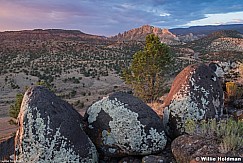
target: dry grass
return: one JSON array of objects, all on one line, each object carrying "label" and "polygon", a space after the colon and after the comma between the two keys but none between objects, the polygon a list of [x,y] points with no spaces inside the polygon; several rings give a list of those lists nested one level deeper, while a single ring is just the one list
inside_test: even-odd
[{"label": "dry grass", "polygon": [[158,114],[161,118],[163,114],[162,106],[162,103],[157,102],[153,102],[151,103],[147,103],[147,105],[151,107],[157,114],[157,116]]}]

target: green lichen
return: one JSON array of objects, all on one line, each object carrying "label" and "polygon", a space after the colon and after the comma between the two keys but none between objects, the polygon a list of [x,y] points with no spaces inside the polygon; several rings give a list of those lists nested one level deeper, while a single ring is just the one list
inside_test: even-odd
[{"label": "green lichen", "polygon": [[[141,124],[141,123],[138,119],[138,113],[136,113],[127,108],[126,109],[127,105],[123,103],[116,99],[112,100],[106,98],[95,103],[89,108],[87,113],[92,117],[89,122],[89,126],[93,126],[92,125],[94,119],[92,113],[96,112],[95,110],[100,110],[100,108],[109,115],[112,119],[109,124],[110,131],[102,130],[102,140],[104,145],[113,146],[118,146],[124,151],[137,153],[144,154],[149,154],[161,150],[165,147],[167,139],[163,130],[160,132],[153,128],[149,128],[149,133],[146,133],[145,129],[145,125]],[[149,142],[152,142],[152,145],[149,145]]]},{"label": "green lichen", "polygon": [[[54,131],[49,127],[51,122],[49,116],[47,117],[47,121],[43,118],[42,118],[40,113],[37,108],[31,108],[27,107],[25,114],[27,123],[23,123],[23,128],[24,132],[22,136],[21,144],[18,144],[17,147],[18,154],[16,156],[15,161],[19,162],[76,162],[80,162],[80,160],[84,162],[96,162],[98,161],[96,149],[92,143],[90,139],[88,144],[91,144],[91,148],[89,149],[89,153],[87,157],[81,158],[73,149],[74,145],[70,144],[70,141],[60,133],[60,127]],[[52,137],[48,136],[50,133],[53,133]],[[58,150],[56,149],[58,145]],[[32,115],[36,115],[35,117]]]}]

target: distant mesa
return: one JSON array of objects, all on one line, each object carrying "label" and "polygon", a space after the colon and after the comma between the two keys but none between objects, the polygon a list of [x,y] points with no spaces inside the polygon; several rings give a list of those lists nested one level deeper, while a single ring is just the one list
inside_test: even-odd
[{"label": "distant mesa", "polygon": [[33,30],[28,30],[14,31],[10,31],[0,32],[0,41],[3,42],[4,40],[13,41],[30,41],[37,40],[35,41],[57,40],[66,41],[70,40],[85,41],[90,41],[105,40],[106,38],[102,36],[93,35],[84,33],[78,30],[73,30],[53,29],[35,29]]}]

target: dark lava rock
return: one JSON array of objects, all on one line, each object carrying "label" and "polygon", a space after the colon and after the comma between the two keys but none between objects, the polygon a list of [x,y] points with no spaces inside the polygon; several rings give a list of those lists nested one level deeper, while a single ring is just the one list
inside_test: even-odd
[{"label": "dark lava rock", "polygon": [[166,157],[153,155],[149,155],[142,158],[142,163],[168,163],[167,159],[165,158]]},{"label": "dark lava rock", "polygon": [[69,104],[58,97],[44,87],[39,86],[28,89],[24,96],[22,104],[18,118],[19,128],[17,131],[15,141],[15,161],[20,162],[98,162],[96,148],[83,130],[83,123],[81,115]]},{"label": "dark lava rock", "polygon": [[145,155],[158,152],[164,149],[167,139],[164,132],[163,127],[163,123],[159,117],[152,109],[139,99],[129,94],[119,92],[111,95],[95,103],[90,107],[88,109],[85,114],[85,120],[88,122],[87,133],[91,139],[95,144],[100,154],[107,157],[120,157],[130,155]]},{"label": "dark lava rock", "polygon": [[127,156],[129,157],[125,157],[121,159],[118,163],[141,163],[141,159],[135,158],[137,157]]},{"label": "dark lava rock", "polygon": [[207,139],[194,135],[183,135],[178,137],[172,142],[171,146],[172,152],[177,162],[188,163],[193,160],[200,162],[201,160],[197,158],[199,158],[202,156],[212,156],[214,157],[220,155],[216,141],[212,139]]},{"label": "dark lava rock", "polygon": [[223,113],[223,103],[224,105],[223,96],[223,91],[220,83],[216,75],[212,71],[209,67],[203,64],[195,64],[187,67],[181,72],[177,75],[173,83],[170,91],[163,105],[163,119],[166,130],[168,134],[172,139],[184,133],[185,128],[184,127],[185,122],[189,119],[196,120],[196,121],[209,118],[220,117]]},{"label": "dark lava rock", "polygon": [[0,143],[0,162],[4,160],[10,160],[10,156],[14,154],[14,140],[15,136],[13,136],[1,142]]}]

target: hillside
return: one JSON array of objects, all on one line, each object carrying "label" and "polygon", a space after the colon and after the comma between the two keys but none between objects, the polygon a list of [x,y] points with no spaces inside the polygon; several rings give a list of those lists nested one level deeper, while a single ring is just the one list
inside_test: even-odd
[{"label": "hillside", "polygon": [[23,92],[26,86],[34,85],[40,81],[44,81],[49,84],[58,95],[73,104],[78,110],[86,107],[99,98],[113,91],[124,87],[124,83],[118,76],[122,68],[128,65],[134,53],[143,47],[141,43],[132,41],[121,44],[110,40],[104,37],[86,34],[79,31],[52,29],[50,30],[37,30],[0,32],[0,83],[1,87],[0,94],[0,117],[4,117],[8,115],[8,110],[14,99],[17,92]]},{"label": "hillside", "polygon": [[215,40],[221,38],[242,38],[243,35],[236,31],[230,30],[223,30],[221,31],[217,31],[210,34],[200,39],[194,41],[190,43],[187,44],[189,44],[195,48],[205,48],[209,45]]},{"label": "hillside", "polygon": [[243,41],[243,35],[240,33],[236,31],[232,30],[223,30],[221,31],[217,31],[197,40],[192,41],[187,43],[183,45],[173,47],[173,49],[178,56],[183,57],[197,58],[204,61],[216,60],[221,61],[227,61],[232,60],[230,61],[242,60],[243,58],[243,47],[242,49]]},{"label": "hillside", "polygon": [[34,85],[40,81],[44,81],[48,83],[59,96],[73,104],[79,110],[87,107],[94,101],[114,91],[121,90],[129,90],[128,86],[120,79],[120,74],[123,68],[129,65],[134,53],[143,48],[145,38],[147,34],[153,33],[159,36],[162,42],[170,45],[172,53],[176,58],[175,66],[170,70],[175,71],[167,77],[171,77],[189,64],[203,61],[218,60],[228,60],[230,59],[237,60],[242,58],[242,36],[239,32],[233,31],[219,31],[211,34],[199,39],[196,35],[185,35],[184,40],[172,33],[168,30],[146,25],[139,28],[136,28],[109,38],[94,35],[86,34],[80,31],[74,30],[49,29],[45,30],[39,29],[34,30],[16,31],[0,32],[0,83],[1,87],[0,94],[0,117],[7,117],[9,106],[13,103],[16,93],[23,92],[26,86]]}]

